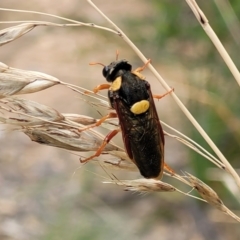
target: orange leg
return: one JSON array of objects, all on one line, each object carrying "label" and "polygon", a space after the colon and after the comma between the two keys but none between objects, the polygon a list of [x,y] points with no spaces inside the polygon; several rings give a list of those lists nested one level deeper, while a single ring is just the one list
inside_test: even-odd
[{"label": "orange leg", "polygon": [[144,70],[151,61],[151,59],[150,59],[141,67],[140,67],[133,71],[134,72],[140,72]]},{"label": "orange leg", "polygon": [[98,157],[103,151],[105,147],[109,142],[117,133],[121,131],[120,129],[116,129],[114,130],[107,135],[103,141],[102,145],[99,147],[95,154],[83,160],[80,159],[81,164],[82,163],[85,163],[96,157]]},{"label": "orange leg", "polygon": [[144,70],[151,61],[150,58],[143,66],[136,69],[137,70],[132,71],[132,73],[139,77],[141,80],[145,80],[145,76],[140,73],[140,72]]},{"label": "orange leg", "polygon": [[[98,91],[106,89],[109,89],[111,85],[109,84],[101,84],[99,85],[93,89],[93,92],[96,94]],[[90,94],[92,92],[88,91],[83,92],[86,94]]]},{"label": "orange leg", "polygon": [[117,116],[117,114],[113,112],[110,112],[110,113],[103,117],[94,124],[88,126],[77,130],[80,132],[85,131],[85,130],[99,126],[106,120],[110,118],[116,118]]},{"label": "orange leg", "polygon": [[119,54],[119,50],[116,50],[116,62],[118,60]]},{"label": "orange leg", "polygon": [[159,100],[169,94],[174,91],[174,88],[171,89],[171,90],[162,95],[153,95],[153,98],[155,98]]},{"label": "orange leg", "polygon": [[109,84],[101,84],[99,85],[93,89],[93,92],[96,93],[101,90],[108,89],[109,89],[111,85]]},{"label": "orange leg", "polygon": [[164,164],[164,170],[170,173],[171,175],[175,175],[175,171],[169,166],[165,163]]}]

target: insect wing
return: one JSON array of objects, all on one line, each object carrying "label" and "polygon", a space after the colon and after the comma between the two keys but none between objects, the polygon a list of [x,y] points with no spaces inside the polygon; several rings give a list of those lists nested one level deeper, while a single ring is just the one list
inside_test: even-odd
[{"label": "insect wing", "polygon": [[[132,113],[129,106],[125,101],[118,96],[118,91],[112,93],[112,97],[109,95],[112,103],[117,113],[119,119],[119,123],[122,131],[122,135],[124,143],[127,153],[129,157],[138,167],[142,175],[147,178],[161,178],[163,170],[164,156],[164,137],[162,128],[160,124],[155,105],[149,84],[148,83],[145,85],[149,98],[150,107],[145,113],[138,115]],[[145,81],[140,79],[137,81]]]}]

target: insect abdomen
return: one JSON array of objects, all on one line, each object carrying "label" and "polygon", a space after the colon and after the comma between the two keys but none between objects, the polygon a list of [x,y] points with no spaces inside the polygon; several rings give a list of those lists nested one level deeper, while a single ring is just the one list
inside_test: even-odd
[{"label": "insect abdomen", "polygon": [[146,178],[156,178],[161,177],[164,152],[163,151],[163,145],[161,148],[161,141],[158,127],[158,123],[153,119],[150,120],[145,118],[145,122],[143,116],[140,122],[143,123],[141,126],[133,126],[127,134],[129,138],[130,142],[130,146],[132,153],[133,159],[138,167],[142,176]]}]

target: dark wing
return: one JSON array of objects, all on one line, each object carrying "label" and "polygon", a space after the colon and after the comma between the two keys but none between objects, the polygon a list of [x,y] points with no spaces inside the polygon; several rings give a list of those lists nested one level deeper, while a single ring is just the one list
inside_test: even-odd
[{"label": "dark wing", "polygon": [[[164,158],[164,137],[162,128],[160,124],[155,105],[149,84],[143,80],[137,80],[145,82],[145,90],[148,94],[148,100],[150,104],[150,107],[145,113],[138,115],[133,114],[130,110],[131,105],[130,107],[120,96],[114,97],[114,107],[117,113],[119,119],[119,123],[121,127],[123,140],[127,153],[129,157],[138,167],[142,175],[147,178],[161,178],[163,170]],[[112,94],[118,94],[116,91]]]}]

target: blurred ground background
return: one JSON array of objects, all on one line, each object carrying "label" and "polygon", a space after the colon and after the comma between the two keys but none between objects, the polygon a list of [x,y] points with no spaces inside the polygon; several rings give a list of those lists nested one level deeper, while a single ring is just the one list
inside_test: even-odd
[{"label": "blurred ground background", "polygon": [[[142,195],[125,192],[120,187],[101,183],[106,175],[101,168],[90,163],[81,168],[77,156],[63,150],[40,145],[31,141],[22,133],[6,131],[1,131],[0,138],[1,151],[0,158],[0,240],[24,240],[41,239],[46,240],[73,239],[145,239],[152,240],[159,239],[180,240],[225,239],[234,240],[240,238],[240,227],[233,220],[207,205],[176,193],[167,193]],[[103,12],[121,27],[147,57],[152,59],[154,66],[172,87],[235,168],[239,168],[240,122],[239,89],[237,84],[201,28],[186,3],[172,0],[156,1],[107,1],[99,0],[95,2]],[[38,27],[26,35],[0,48],[0,61],[12,67],[43,72],[56,77],[61,80],[91,89],[104,81],[100,66],[88,66],[89,62],[97,61],[107,64],[114,60],[116,48],[120,51],[120,57],[128,59],[135,67],[142,66],[141,62],[129,47],[118,37],[110,33],[91,28],[82,27],[70,28]],[[178,171],[187,171],[199,177],[213,187],[230,209],[240,216],[239,202],[220,181],[223,172],[213,175],[211,169],[213,165],[206,160],[170,138],[166,138],[166,162]],[[212,26],[226,47],[239,68],[240,32],[239,18],[240,14],[240,1],[219,0],[215,2],[199,1]],[[48,1],[1,0],[0,7],[31,10],[55,14],[85,22],[92,22],[99,25],[109,26],[103,18],[83,0],[64,0],[60,2]],[[34,94],[21,96],[52,107],[63,113],[76,113],[99,117],[98,113],[81,101],[78,95],[60,85]],[[156,103],[160,118],[167,123],[188,135],[208,149],[203,140],[176,106],[170,96]],[[0,11],[0,21],[21,20],[39,20],[63,22],[55,19],[37,15]],[[144,73],[156,93],[160,94],[166,92],[147,69]],[[139,174],[131,174],[122,172],[121,179],[131,179],[138,178]],[[1,29],[11,26],[1,24]],[[173,183],[165,176],[164,181]]]}]

